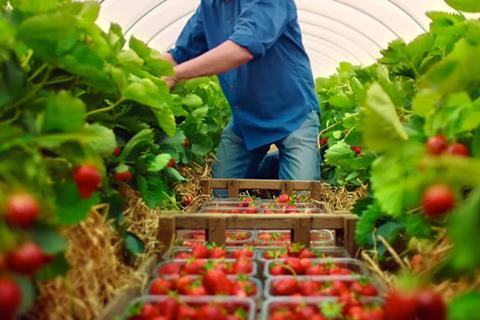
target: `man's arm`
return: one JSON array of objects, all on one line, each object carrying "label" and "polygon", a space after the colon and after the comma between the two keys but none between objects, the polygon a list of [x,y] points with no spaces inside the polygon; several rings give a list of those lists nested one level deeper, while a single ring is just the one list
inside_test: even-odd
[{"label": "man's arm", "polygon": [[163,59],[169,62],[172,66],[176,66],[177,64],[177,63],[173,57],[171,53],[167,52],[168,53],[164,53],[162,56]]},{"label": "man's arm", "polygon": [[198,57],[178,65],[174,69],[176,73],[175,80],[186,80],[198,77],[216,75],[229,71],[246,63],[253,59],[253,55],[246,49],[236,44],[232,41],[228,40],[217,47],[209,51]]}]

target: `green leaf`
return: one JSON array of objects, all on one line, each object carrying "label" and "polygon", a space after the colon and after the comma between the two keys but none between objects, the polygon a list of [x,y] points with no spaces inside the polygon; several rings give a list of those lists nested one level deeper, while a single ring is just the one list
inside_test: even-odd
[{"label": "green leaf", "polygon": [[428,117],[431,113],[435,111],[435,106],[440,101],[441,95],[437,91],[430,89],[424,89],[419,91],[412,102],[413,110],[417,115],[424,117]]},{"label": "green leaf", "polygon": [[399,118],[394,105],[388,96],[379,84],[374,83],[367,92],[367,98],[366,103],[363,107],[361,118],[361,129],[364,134],[364,141],[367,147],[374,151],[384,151],[398,148],[398,145],[407,140],[408,136]]},{"label": "green leaf", "polygon": [[175,117],[171,109],[169,108],[165,108],[161,110],[155,110],[155,114],[157,121],[158,124],[168,136],[172,137],[175,135],[176,131],[176,124]]},{"label": "green leaf", "polygon": [[447,4],[451,6],[453,8],[461,11],[470,12],[480,12],[480,2],[477,1],[479,0],[445,0]]},{"label": "green leaf", "polygon": [[199,120],[205,118],[208,113],[208,109],[209,110],[207,106],[203,107],[200,107],[192,111],[191,116]]},{"label": "green leaf", "polygon": [[86,199],[81,199],[77,187],[73,181],[67,179],[67,181],[57,186],[57,206],[56,210],[57,222],[64,225],[73,225],[82,222],[87,216],[92,206],[98,204],[100,201],[100,196],[96,193],[92,194],[90,198]]},{"label": "green leaf", "polygon": [[341,92],[330,98],[329,102],[333,107],[345,109],[349,109],[354,107],[355,105],[354,101],[351,100],[345,93]]},{"label": "green leaf", "polygon": [[35,289],[31,280],[23,277],[17,276],[15,276],[14,279],[16,283],[20,286],[21,290],[21,300],[20,313],[25,313],[29,311],[32,307],[34,303],[36,297],[35,293]]},{"label": "green leaf", "polygon": [[472,154],[475,158],[480,159],[480,128],[476,130],[472,141],[471,150]]},{"label": "green leaf", "polygon": [[128,252],[134,255],[136,255],[144,253],[145,249],[143,242],[134,234],[127,232],[124,239],[125,243],[125,247]]},{"label": "green leaf", "polygon": [[186,182],[188,180],[180,174],[175,168],[166,168],[165,173],[174,181],[178,183]]},{"label": "green leaf", "polygon": [[343,141],[340,141],[335,144],[329,147],[325,155],[326,163],[332,165],[338,166],[342,166],[346,162],[350,162],[353,160],[355,153],[351,150],[351,146]]},{"label": "green leaf", "polygon": [[365,211],[363,211],[357,225],[355,232],[355,240],[360,246],[364,246],[368,244],[369,240],[372,240],[372,236],[376,228],[377,223],[383,215],[380,206],[376,203],[372,203],[374,204],[369,205]]},{"label": "green leaf", "polygon": [[47,98],[45,115],[44,120],[44,132],[73,132],[81,130],[85,123],[85,112],[86,108],[82,100],[74,97],[69,93],[65,91],[62,91],[57,94],[52,95]]},{"label": "green leaf", "polygon": [[120,161],[124,161],[130,154],[135,148],[143,146],[150,145],[154,144],[154,135],[152,129],[143,129],[130,139],[127,143],[123,149],[121,154],[119,158]]},{"label": "green leaf", "polygon": [[34,227],[32,234],[32,240],[38,245],[39,245],[46,254],[53,255],[64,252],[67,248],[68,245],[65,237],[58,233],[58,231],[54,227],[45,225],[44,225]]},{"label": "green leaf", "polygon": [[404,223],[401,221],[390,221],[380,226],[377,231],[378,236],[380,236],[387,240],[390,243],[394,243],[400,233],[405,227]]},{"label": "green leaf", "polygon": [[158,207],[161,203],[169,199],[169,188],[165,183],[160,176],[151,174],[153,175],[144,176],[137,176],[139,188],[143,198],[148,207],[153,209]]},{"label": "green leaf", "polygon": [[187,106],[191,108],[195,108],[200,107],[203,105],[203,100],[197,95],[193,94],[189,94],[182,98],[182,104]]},{"label": "green leaf", "polygon": [[130,50],[124,50],[120,52],[119,52],[117,56],[118,63],[122,66],[125,67],[130,68],[133,70],[140,68],[143,66],[144,62],[134,51]]},{"label": "green leaf", "polygon": [[455,298],[454,300],[450,302],[448,310],[448,320],[480,320],[480,314],[478,311],[478,307],[480,304],[480,292],[470,292]]},{"label": "green leaf", "polygon": [[36,273],[35,278],[38,281],[45,281],[57,278],[66,275],[68,271],[70,266],[65,258],[64,254],[58,254],[51,263],[48,264],[43,267]]},{"label": "green leaf", "polygon": [[141,58],[145,60],[146,58],[150,57],[152,53],[152,49],[149,48],[144,42],[133,36],[131,36],[129,42],[129,47]]},{"label": "green leaf", "polygon": [[156,110],[163,112],[167,108],[171,101],[171,98],[167,86],[162,82],[155,83],[149,79],[142,79],[132,76],[131,75],[130,84],[122,91],[122,96],[127,99],[131,100],[150,107]]},{"label": "green leaf", "polygon": [[150,172],[158,172],[166,168],[168,166],[167,165],[171,159],[172,158],[170,154],[159,154],[161,155],[157,155],[154,159],[149,165],[148,170]]},{"label": "green leaf", "polygon": [[415,214],[417,215],[408,215],[405,220],[405,224],[407,233],[412,237],[423,239],[431,239],[433,236],[433,232],[430,225],[423,215]]},{"label": "green leaf", "polygon": [[[76,24],[71,21],[76,19],[75,17],[64,12],[57,11],[52,13],[36,15],[22,21],[18,29],[18,35],[23,41],[38,40],[44,40],[57,41],[60,39],[64,39],[68,37],[74,32]],[[25,1],[29,3],[33,1]]]},{"label": "green leaf", "polygon": [[89,140],[89,144],[93,151],[98,154],[104,157],[110,156],[113,152],[117,145],[115,135],[112,129],[103,126],[98,124],[87,125],[86,129],[91,132],[96,137]]},{"label": "green leaf", "polygon": [[35,1],[27,0],[8,0],[14,9],[25,12],[36,13],[40,13],[44,12],[51,11],[59,7],[65,0],[39,0]]}]

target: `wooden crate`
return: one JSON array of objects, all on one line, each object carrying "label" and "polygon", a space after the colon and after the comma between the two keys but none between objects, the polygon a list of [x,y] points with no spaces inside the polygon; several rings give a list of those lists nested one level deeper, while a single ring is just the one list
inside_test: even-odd
[{"label": "wooden crate", "polygon": [[292,234],[292,241],[301,243],[309,247],[310,241],[310,230],[326,229],[335,230],[336,238],[336,245],[345,247],[352,256],[356,256],[357,248],[354,238],[355,228],[358,217],[347,212],[339,212],[334,214],[274,214],[270,215],[256,214],[203,214],[199,213],[187,214],[165,213],[160,216],[159,231],[158,237],[160,242],[165,243],[169,243],[178,230],[203,230],[206,234],[206,240],[209,242],[214,242],[219,245],[224,245],[226,241],[226,230],[290,230]]},{"label": "wooden crate", "polygon": [[306,191],[310,192],[310,197],[315,200],[320,201],[321,195],[321,183],[317,181],[301,181],[279,180],[267,180],[245,179],[204,179],[199,182],[204,195],[210,195],[214,189],[224,189],[228,190],[228,196],[232,198],[238,197],[241,190],[277,190],[290,195],[295,191]]}]

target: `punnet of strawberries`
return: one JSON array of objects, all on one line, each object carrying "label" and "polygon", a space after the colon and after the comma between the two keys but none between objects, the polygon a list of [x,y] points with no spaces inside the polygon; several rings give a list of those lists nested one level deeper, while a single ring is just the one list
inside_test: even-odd
[{"label": "punnet of strawberries", "polygon": [[249,313],[253,312],[250,305],[247,300],[243,301],[239,300],[231,301],[202,300],[196,301],[173,296],[169,296],[157,301],[148,301],[136,303],[128,309],[126,319],[133,320],[172,320],[179,319],[212,320],[216,319],[221,320],[245,320],[249,319]]},{"label": "punnet of strawberries", "polygon": [[228,295],[243,297],[254,297],[261,293],[260,288],[259,289],[256,280],[250,277],[243,275],[237,277],[228,275],[220,270],[213,269],[208,271],[202,276],[198,276],[188,275],[176,277],[160,277],[152,280],[149,287],[148,294],[153,295],[168,295],[174,293],[181,295],[191,296]]},{"label": "punnet of strawberries", "polygon": [[380,303],[375,300],[369,301],[364,301],[350,295],[341,297],[336,300],[324,299],[315,302],[309,301],[299,301],[289,300],[272,302],[268,307],[268,320],[286,320],[290,319],[321,320],[385,320],[385,314]]},{"label": "punnet of strawberries", "polygon": [[364,274],[365,272],[360,263],[354,260],[336,258],[320,259],[288,257],[282,260],[272,260],[267,263],[266,268],[268,271],[267,276],[299,275],[320,276],[350,276]]},{"label": "punnet of strawberries", "polygon": [[364,296],[365,297],[373,297],[378,296],[380,292],[369,278],[353,279],[346,280],[340,279],[330,280],[306,277],[289,277],[274,278],[268,281],[266,288],[267,296],[317,297],[318,296],[329,296],[342,297],[350,295],[356,297]]},{"label": "punnet of strawberries", "polygon": [[[192,247],[197,244],[206,244],[206,236],[204,231],[198,231],[192,230],[178,235],[176,241],[178,245],[188,247]],[[253,231],[243,231],[226,231],[226,245],[231,246],[241,246],[241,245],[253,243]]]},{"label": "punnet of strawberries", "polygon": [[201,275],[205,274],[212,269],[220,270],[227,274],[238,275],[242,274],[251,275],[256,271],[256,266],[254,260],[247,258],[212,260],[191,258],[193,259],[183,260],[169,261],[161,263],[158,268],[158,275],[172,275],[176,276],[187,275]]},{"label": "punnet of strawberries", "polygon": [[222,246],[218,246],[214,244],[194,244],[191,248],[179,249],[174,251],[173,256],[174,259],[189,259],[193,258],[200,259],[221,259],[225,258],[232,259],[249,258],[253,258],[254,254],[253,247],[246,246],[238,248],[226,248]]},{"label": "punnet of strawberries", "polygon": [[275,248],[265,250],[262,255],[262,258],[267,260],[292,258],[298,258],[302,259],[307,258],[311,259],[314,258],[324,258],[328,256],[323,250],[319,249],[314,249],[308,248],[301,244],[297,243],[293,243],[285,247]]}]

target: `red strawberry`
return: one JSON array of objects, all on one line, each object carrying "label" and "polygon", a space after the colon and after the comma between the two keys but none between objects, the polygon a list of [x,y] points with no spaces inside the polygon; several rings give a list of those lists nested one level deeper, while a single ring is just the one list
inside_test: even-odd
[{"label": "red strawberry", "polygon": [[282,266],[284,265],[272,265],[269,270],[271,275],[275,276],[284,275],[288,274],[288,271]]},{"label": "red strawberry", "polygon": [[208,295],[208,293],[204,286],[200,285],[193,285],[187,290],[186,294],[190,296],[203,296]]},{"label": "red strawberry", "polygon": [[446,149],[448,143],[446,138],[442,135],[436,135],[438,136],[430,137],[428,140],[426,145],[428,153],[434,155],[439,155],[443,153]]},{"label": "red strawberry", "polygon": [[415,293],[417,308],[416,313],[419,319],[429,319],[444,320],[446,319],[447,309],[441,295],[431,290],[427,289],[423,289]]},{"label": "red strawberry", "polygon": [[405,320],[416,319],[417,302],[413,294],[404,293],[397,290],[393,290],[387,295],[384,308],[385,308],[385,320]]},{"label": "red strawberry", "polygon": [[192,283],[192,276],[190,275],[186,275],[177,279],[175,283],[176,290],[177,290],[179,294],[186,295],[189,290],[190,290]]},{"label": "red strawberry", "polygon": [[150,303],[145,303],[142,307],[140,313],[140,318],[143,319],[152,319],[157,316],[159,316],[159,312],[158,308],[154,305]]},{"label": "red strawberry", "polygon": [[226,256],[226,252],[223,248],[219,247],[213,247],[213,248],[209,250],[209,258],[212,259],[218,259],[225,258]]},{"label": "red strawberry", "polygon": [[76,169],[74,173],[74,180],[77,185],[81,198],[85,199],[90,197],[90,195],[100,187],[101,181],[101,176],[99,171],[97,167],[93,165],[89,164],[83,164]]},{"label": "red strawberry", "polygon": [[301,319],[310,320],[316,313],[317,315],[317,309],[312,305],[300,305],[296,308],[295,313],[295,317]]},{"label": "red strawberry", "polygon": [[235,259],[246,258],[252,258],[253,256],[253,252],[251,248],[245,247],[244,248],[234,251],[233,256]]},{"label": "red strawberry", "polygon": [[18,247],[13,251],[9,253],[6,257],[6,262],[8,269],[14,272],[25,275],[33,275],[43,266],[45,262],[45,258],[44,254],[42,250],[39,246],[32,242],[26,242]]},{"label": "red strawberry", "polygon": [[172,320],[176,319],[177,312],[178,308],[178,303],[176,299],[172,297],[168,297],[167,299],[159,303],[158,308],[162,313],[166,320]]},{"label": "red strawberry", "polygon": [[316,296],[320,295],[320,285],[318,282],[311,280],[307,280],[300,283],[300,290],[303,296]]},{"label": "red strawberry", "polygon": [[188,261],[184,266],[184,270],[186,274],[195,275],[199,275],[204,273],[205,269],[205,264],[203,261],[199,260]]},{"label": "red strawberry", "polygon": [[319,141],[321,147],[322,147],[328,144],[328,137],[323,137],[325,138],[320,138]]},{"label": "red strawberry", "polygon": [[307,248],[304,248],[303,250],[302,248],[299,254],[299,258],[314,258],[317,256],[314,253]]},{"label": "red strawberry", "polygon": [[362,147],[356,146],[351,146],[351,150],[354,151],[354,152],[357,157],[361,155],[362,151]]},{"label": "red strawberry", "polygon": [[196,310],[192,307],[185,304],[180,304],[178,308],[177,319],[178,320],[195,320],[196,318],[196,314],[197,314]]},{"label": "red strawberry", "polygon": [[236,261],[235,262],[233,266],[234,272],[236,274],[249,274],[253,271],[253,267],[252,260],[244,258],[241,258]]},{"label": "red strawberry", "polygon": [[121,154],[121,149],[120,147],[116,147],[113,152],[113,154],[115,157],[119,157]]},{"label": "red strawberry", "polygon": [[1,277],[0,280],[0,317],[3,319],[14,319],[15,315],[20,307],[22,299],[22,294],[21,289],[16,282],[10,279]]},{"label": "red strawberry", "polygon": [[375,286],[373,286],[373,285],[368,283],[363,286],[361,293],[364,296],[377,296],[378,292]]},{"label": "red strawberry", "polygon": [[192,249],[192,255],[194,258],[201,259],[205,259],[209,258],[209,253],[208,249],[205,245],[199,244],[195,245],[194,245]]},{"label": "red strawberry", "polygon": [[114,173],[114,177],[117,181],[122,182],[129,182],[132,180],[133,176],[133,175],[130,171],[126,171],[124,172],[116,172]]},{"label": "red strawberry", "polygon": [[168,163],[167,166],[168,168],[172,168],[176,166],[177,163],[175,158],[171,158]]},{"label": "red strawberry", "polygon": [[165,295],[169,292],[173,290],[173,283],[170,281],[165,279],[159,278],[152,281],[150,288],[149,293],[153,295]]},{"label": "red strawberry", "polygon": [[470,153],[469,152],[468,148],[463,144],[459,143],[453,143],[446,149],[445,153],[447,154],[459,156],[464,157],[468,157]]},{"label": "red strawberry", "polygon": [[422,204],[424,213],[428,216],[434,218],[445,214],[451,211],[455,206],[455,198],[454,193],[450,186],[446,184],[435,184],[428,187],[425,191],[422,198]]},{"label": "red strawberry", "polygon": [[290,201],[290,197],[287,194],[283,193],[285,194],[281,194],[277,199],[277,203],[282,204],[286,204]]},{"label": "red strawberry", "polygon": [[28,228],[32,226],[38,218],[40,211],[39,205],[34,197],[27,193],[18,193],[10,196],[7,201],[5,218],[8,225],[13,227]]},{"label": "red strawberry", "polygon": [[188,138],[185,138],[182,144],[184,148],[188,148],[190,146],[190,142]]},{"label": "red strawberry", "polygon": [[297,281],[293,278],[284,278],[286,279],[277,280],[272,283],[271,292],[273,295],[280,296],[287,296],[294,295],[300,293],[300,287]]},{"label": "red strawberry", "polygon": [[193,197],[190,195],[185,195],[182,200],[182,205],[183,207],[187,207],[190,206],[193,201]]},{"label": "red strawberry", "polygon": [[191,254],[187,252],[181,252],[177,254],[176,254],[174,258],[175,259],[183,260],[192,258],[192,254]]},{"label": "red strawberry", "polygon": [[257,288],[255,284],[251,281],[247,279],[243,280],[240,279],[235,282],[233,292],[236,296],[244,297],[248,297],[255,296],[257,293]]},{"label": "red strawberry", "polygon": [[328,294],[332,296],[340,296],[348,292],[348,287],[345,282],[337,280],[335,280],[327,290]]},{"label": "red strawberry", "polygon": [[294,270],[297,275],[301,275],[305,273],[305,269],[300,260],[301,259],[290,257],[289,257],[285,260],[285,264]]},{"label": "red strawberry", "polygon": [[162,265],[159,270],[159,275],[178,275],[180,274],[181,266],[180,264],[176,263],[166,263]]},{"label": "red strawberry", "polygon": [[227,277],[225,273],[218,270],[213,269],[208,271],[204,276],[203,280],[203,284],[205,288],[210,294],[215,295],[223,294],[228,295],[232,294],[233,290],[233,283]]},{"label": "red strawberry", "polygon": [[324,266],[322,265],[315,265],[306,269],[305,274],[308,275],[314,276],[327,275],[328,273]]},{"label": "red strawberry", "polygon": [[198,310],[196,319],[199,320],[224,320],[225,318],[225,313],[221,310],[222,309],[218,306],[208,304],[203,306]]}]

